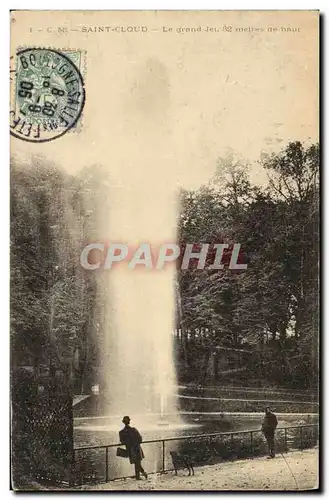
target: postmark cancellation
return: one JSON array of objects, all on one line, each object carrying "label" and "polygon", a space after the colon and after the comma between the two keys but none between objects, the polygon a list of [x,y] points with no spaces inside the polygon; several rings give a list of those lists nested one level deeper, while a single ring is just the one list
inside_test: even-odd
[{"label": "postmark cancellation", "polygon": [[25,48],[17,51],[11,72],[10,132],[15,137],[30,142],[45,142],[54,140],[77,128],[85,102],[85,90],[83,77],[84,69],[84,54],[79,51],[62,51],[44,48]]}]

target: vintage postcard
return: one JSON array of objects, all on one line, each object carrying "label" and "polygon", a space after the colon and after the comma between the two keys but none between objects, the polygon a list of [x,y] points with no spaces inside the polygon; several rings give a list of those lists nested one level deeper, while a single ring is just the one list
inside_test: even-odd
[{"label": "vintage postcard", "polygon": [[11,487],[15,490],[218,490],[313,490],[318,488],[319,412],[319,11],[19,11],[11,11],[10,96],[11,171]]}]

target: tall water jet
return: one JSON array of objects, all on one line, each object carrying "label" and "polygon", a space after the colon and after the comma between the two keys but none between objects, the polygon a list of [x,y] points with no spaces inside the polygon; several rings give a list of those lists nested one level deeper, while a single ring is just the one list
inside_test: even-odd
[{"label": "tall water jet", "polygon": [[[104,372],[109,400],[109,413],[114,414],[156,414],[175,413],[177,405],[175,393],[177,389],[173,351],[173,337],[175,304],[174,283],[175,271],[172,266],[161,270],[144,269],[144,265],[138,265],[133,269],[128,269],[128,262],[122,262],[108,271],[109,287],[109,304],[107,328],[107,349],[109,354]],[[125,241],[135,249],[138,234],[134,240],[134,233],[141,229],[143,216],[136,211],[136,217],[131,219],[132,228],[121,214],[120,221],[120,241]],[[143,228],[145,241],[150,241],[152,225],[150,220],[149,228]],[[175,210],[167,205],[160,208],[168,213]],[[122,226],[128,229],[128,234],[123,236]],[[114,228],[111,232],[115,238],[119,237]],[[161,234],[163,225],[154,229]],[[163,233],[164,240],[170,237]],[[159,207],[160,193],[157,197]],[[120,196],[121,200],[124,195],[121,191]],[[161,245],[159,240],[154,243]]]},{"label": "tall water jet", "polygon": [[[105,328],[106,342],[103,367],[105,389],[108,402],[108,414],[117,415],[129,414],[132,418],[140,414],[154,415],[155,422],[161,414],[177,412],[176,379],[173,352],[173,336],[175,309],[174,266],[168,266],[161,270],[152,270],[138,264],[133,270],[128,268],[127,262],[120,262],[107,271],[109,283],[109,297]],[[177,201],[175,192],[177,188],[172,177],[173,160],[171,156],[170,131],[167,122],[167,113],[170,101],[168,80],[165,67],[157,60],[151,59],[133,70],[128,91],[122,104],[125,135],[125,143],[122,149],[116,147],[115,166],[108,165],[113,181],[109,191],[109,212],[108,227],[109,241],[127,244],[131,253],[142,243],[148,243],[154,249],[166,242],[175,242],[176,236]]]}]

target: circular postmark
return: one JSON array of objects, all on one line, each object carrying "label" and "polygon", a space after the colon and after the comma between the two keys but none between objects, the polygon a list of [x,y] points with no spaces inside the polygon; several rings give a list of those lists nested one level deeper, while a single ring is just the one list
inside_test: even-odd
[{"label": "circular postmark", "polygon": [[14,86],[12,98],[12,107],[10,111],[10,131],[13,136],[29,142],[45,142],[53,140],[63,135],[75,126],[84,107],[85,97],[84,83],[80,72],[72,58],[61,52],[51,49],[31,48],[18,51],[17,56]]}]

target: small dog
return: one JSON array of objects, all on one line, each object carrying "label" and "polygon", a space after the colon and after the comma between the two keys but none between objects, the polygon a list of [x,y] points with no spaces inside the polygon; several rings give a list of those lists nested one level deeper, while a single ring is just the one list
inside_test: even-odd
[{"label": "small dog", "polygon": [[186,457],[178,454],[177,452],[171,451],[170,453],[172,460],[175,472],[175,475],[177,475],[177,470],[183,468],[187,468],[189,472],[188,476],[189,474],[190,476],[192,471],[192,475],[194,475],[194,471],[192,462]]}]

